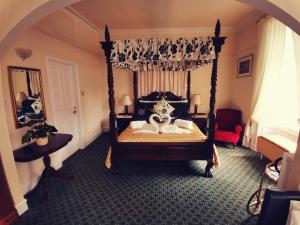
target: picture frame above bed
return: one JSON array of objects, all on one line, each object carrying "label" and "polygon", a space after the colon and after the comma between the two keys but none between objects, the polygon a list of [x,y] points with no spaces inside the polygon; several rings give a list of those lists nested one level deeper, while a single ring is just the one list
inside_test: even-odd
[{"label": "picture frame above bed", "polygon": [[253,63],[253,59],[254,55],[252,54],[251,54],[238,59],[237,68],[237,77],[239,78],[251,76],[252,72]]}]

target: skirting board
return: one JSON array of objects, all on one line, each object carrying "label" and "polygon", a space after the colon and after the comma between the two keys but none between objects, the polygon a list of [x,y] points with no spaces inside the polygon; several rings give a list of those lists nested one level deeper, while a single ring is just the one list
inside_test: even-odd
[{"label": "skirting board", "polygon": [[15,205],[15,207],[17,211],[18,215],[21,215],[28,210],[27,200],[25,199],[22,200],[22,201]]},{"label": "skirting board", "polygon": [[84,148],[85,148],[93,142],[102,134],[105,132],[108,132],[109,130],[109,128],[102,128],[104,129],[100,129],[94,134],[88,138],[87,139],[84,143]]}]

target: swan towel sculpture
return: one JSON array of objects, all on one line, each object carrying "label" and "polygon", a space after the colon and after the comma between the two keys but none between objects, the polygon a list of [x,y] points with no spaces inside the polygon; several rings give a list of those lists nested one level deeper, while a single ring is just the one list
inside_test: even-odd
[{"label": "swan towel sculpture", "polygon": [[[145,123],[145,121],[131,121],[130,125],[132,129],[135,129],[134,133],[175,133],[179,134],[186,133],[192,133],[192,131],[184,128],[180,128],[179,126],[185,127],[181,124],[185,124],[181,121],[178,125],[175,123],[170,125],[171,119],[170,115],[163,115],[163,117],[160,116],[156,114],[152,114],[149,118],[149,123]],[[156,118],[159,122],[160,120],[160,124],[154,120]],[[193,129],[192,128],[192,126],[185,126],[189,128]],[[185,121],[187,122],[191,122],[191,125],[193,125],[191,121]],[[162,122],[165,118],[166,120]]]}]

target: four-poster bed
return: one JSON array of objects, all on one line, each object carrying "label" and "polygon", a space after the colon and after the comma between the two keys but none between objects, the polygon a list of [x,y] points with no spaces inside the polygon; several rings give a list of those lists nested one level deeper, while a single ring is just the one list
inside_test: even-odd
[{"label": "four-poster bed", "polygon": [[[200,54],[205,54],[214,48],[214,54],[212,59],[202,59],[198,58],[195,60],[179,62],[180,68],[188,71],[187,81],[186,102],[190,104],[191,75],[190,71],[192,67],[197,68],[203,64],[207,64],[212,63],[211,85],[210,94],[210,105],[208,116],[209,120],[206,136],[201,133],[199,129],[195,128],[193,132],[192,137],[187,135],[173,136],[167,136],[163,134],[153,134],[151,139],[149,135],[141,134],[135,136],[131,133],[128,137],[130,127],[118,136],[118,130],[116,126],[116,119],[115,106],[113,72],[112,68],[113,64],[113,58],[118,56],[111,51],[115,48],[115,43],[111,41],[107,26],[105,29],[105,41],[100,43],[105,52],[107,67],[107,75],[110,113],[109,114],[109,120],[111,139],[111,148],[109,152],[109,166],[105,166],[112,172],[120,172],[116,161],[121,160],[207,160],[204,177],[213,177],[210,170],[213,166],[213,155],[214,143],[215,109],[217,69],[219,54],[226,37],[220,37],[220,23],[218,19],[215,29],[215,35],[207,43],[197,39],[193,39],[194,49],[199,47]],[[181,97],[177,96],[170,92],[163,93],[155,92],[138,99],[138,66],[145,66],[144,62],[139,62],[139,64],[135,64],[133,68],[134,98],[135,114],[137,113],[139,100],[157,100],[163,97],[170,101],[185,100]],[[167,70],[168,62],[162,61],[160,66]],[[130,68],[130,64],[122,63],[122,68]],[[123,62],[124,54],[119,54],[119,60]],[[146,66],[153,62],[147,61]],[[157,61],[150,66],[157,65]],[[157,136],[165,138],[157,139]],[[200,42],[201,46],[195,45]],[[129,43],[125,42],[125,45]]]}]

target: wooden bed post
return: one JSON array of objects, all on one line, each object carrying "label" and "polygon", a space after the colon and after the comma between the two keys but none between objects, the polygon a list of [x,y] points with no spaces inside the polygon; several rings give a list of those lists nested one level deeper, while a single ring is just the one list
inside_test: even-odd
[{"label": "wooden bed post", "polygon": [[189,69],[187,77],[187,95],[186,93],[187,96],[186,97],[188,101],[188,102],[190,106],[190,99],[191,95],[190,97],[191,93],[190,94],[191,90],[191,72]]},{"label": "wooden bed post", "polygon": [[220,21],[218,20],[215,27],[215,37],[212,38],[213,40],[214,49],[215,53],[215,58],[213,61],[212,73],[211,78],[210,102],[210,108],[208,118],[209,116],[209,121],[208,140],[211,145],[215,144],[214,143],[215,123],[215,111],[216,91],[217,73],[218,61],[219,53],[221,52],[221,48],[225,41],[226,37],[220,37],[220,32],[221,28]]},{"label": "wooden bed post", "polygon": [[138,76],[137,71],[133,71],[133,79],[134,95],[134,113],[138,113],[136,111],[137,107],[136,106],[138,98]]},{"label": "wooden bed post", "polygon": [[109,121],[111,137],[111,142],[112,147],[114,146],[117,141],[116,117],[115,110],[114,86],[113,73],[112,68],[112,64],[110,58],[113,45],[113,41],[110,41],[110,36],[109,31],[107,25],[105,28],[105,41],[101,42],[102,49],[105,51],[105,54],[107,66],[107,80],[108,84],[109,104],[110,112],[109,117]]}]

